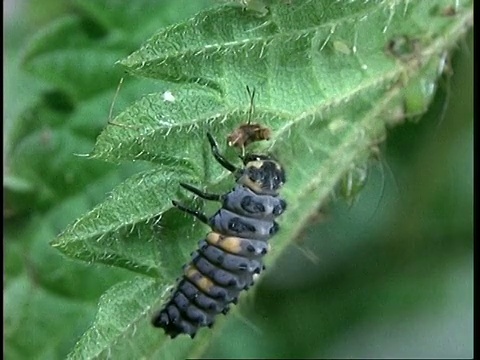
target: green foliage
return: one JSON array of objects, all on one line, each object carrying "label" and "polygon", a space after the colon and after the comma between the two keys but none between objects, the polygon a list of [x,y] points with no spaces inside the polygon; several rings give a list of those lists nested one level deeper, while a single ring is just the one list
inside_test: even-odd
[{"label": "green foliage", "polygon": [[[354,198],[363,187],[365,178],[356,179],[355,169],[364,169],[378,143],[386,137],[386,126],[427,110],[442,72],[446,56],[472,25],[472,1],[461,1],[453,16],[444,12],[450,1],[364,1],[330,2],[305,0],[271,1],[244,8],[227,4],[203,10],[188,20],[173,18],[182,5],[177,3],[151,5],[150,0],[137,2],[76,0],[77,13],[57,20],[34,38],[24,54],[24,69],[43,81],[47,90],[21,117],[9,133],[6,193],[6,203],[11,221],[7,250],[11,255],[6,262],[6,309],[13,308],[12,299],[22,299],[6,318],[7,353],[13,358],[38,357],[61,358],[73,348],[68,358],[183,358],[201,355],[212,338],[221,337],[222,325],[229,321],[221,318],[212,330],[202,330],[194,341],[181,337],[172,341],[148,325],[151,314],[166,298],[188,256],[207,230],[171,208],[171,199],[189,199],[179,191],[178,182],[187,182],[219,192],[230,188],[233,180],[213,159],[207,146],[206,132],[214,134],[229,159],[236,161],[235,151],[224,146],[227,135],[246,119],[249,107],[245,86],[257,89],[254,119],[272,129],[273,140],[253,145],[256,150],[272,152],[287,169],[287,182],[282,193],[290,207],[281,220],[282,231],[276,236],[266,266],[275,262],[340,183],[343,196]],[[37,309],[32,320],[37,327],[46,319],[41,313],[61,307],[63,312],[60,320],[48,323],[56,342],[33,337],[20,341],[21,332],[28,326],[22,319]],[[107,125],[108,111],[123,70],[137,77],[127,78],[116,99],[115,109],[125,109]],[[199,12],[203,2],[188,2],[183,14]],[[67,260],[45,245],[61,231],[51,244],[68,257],[82,262]],[[72,336],[83,334],[74,347]],[[97,309],[93,305],[106,288]],[[18,226],[25,227],[22,233],[14,234]],[[92,267],[93,262],[110,267]],[[40,291],[28,296],[37,285]],[[156,34],[143,42],[155,30]],[[110,191],[106,199],[96,205]]]}]

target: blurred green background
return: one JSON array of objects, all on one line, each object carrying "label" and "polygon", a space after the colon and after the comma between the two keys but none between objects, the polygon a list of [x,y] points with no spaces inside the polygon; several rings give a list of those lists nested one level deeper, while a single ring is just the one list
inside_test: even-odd
[{"label": "blurred green background", "polygon": [[[417,122],[408,122],[390,130],[379,161],[372,164],[366,186],[352,206],[339,198],[322,207],[320,221],[311,225],[299,239],[286,250],[276,266],[270,269],[255,291],[255,296],[226,325],[222,335],[211,343],[205,356],[223,358],[241,357],[380,358],[390,357],[473,358],[473,36],[471,32],[458,46],[451,61],[452,76],[442,77],[430,110]],[[50,0],[39,3],[31,1],[4,1],[5,32],[4,87],[4,191],[16,203],[12,214],[8,205],[4,210],[5,274],[4,281],[6,353],[10,359],[37,358],[63,358],[93,318],[99,295],[111,285],[130,276],[126,271],[75,263],[62,257],[47,244],[63,227],[103,198],[103,194],[81,201],[81,205],[58,217],[58,213],[73,207],[60,208],[35,202],[11,169],[8,154],[11,130],[22,113],[42,96],[49,86],[21,69],[20,60],[28,40],[48,22],[75,9],[66,2]],[[76,278],[69,275],[73,268],[87,277],[97,273],[99,278],[90,285],[82,299],[74,289]],[[165,15],[164,25],[189,16],[201,6],[182,6],[185,13]],[[105,181],[101,188],[107,193],[125,174]],[[32,319],[24,310],[37,309]],[[48,339],[56,345],[48,346],[40,339]]]}]

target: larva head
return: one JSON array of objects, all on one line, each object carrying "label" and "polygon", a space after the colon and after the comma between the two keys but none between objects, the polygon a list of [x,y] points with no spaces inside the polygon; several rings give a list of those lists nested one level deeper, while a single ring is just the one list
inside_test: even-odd
[{"label": "larva head", "polygon": [[237,182],[249,188],[257,194],[270,195],[276,195],[285,182],[285,172],[280,164],[269,156],[253,154],[249,154],[244,157],[243,160],[245,166],[237,178]]}]

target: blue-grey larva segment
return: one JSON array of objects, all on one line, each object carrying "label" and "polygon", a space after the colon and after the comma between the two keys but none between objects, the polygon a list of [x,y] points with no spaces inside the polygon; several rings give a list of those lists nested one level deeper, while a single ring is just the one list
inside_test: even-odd
[{"label": "blue-grey larva segment", "polygon": [[231,211],[239,215],[248,216],[263,220],[272,220],[283,212],[286,206],[284,200],[277,197],[266,195],[260,195],[255,193],[247,187],[243,185],[237,185],[234,190],[226,194],[223,204],[223,208]]},{"label": "blue-grey larva segment", "polygon": [[268,240],[280,229],[274,219],[283,213],[286,208],[286,202],[277,195],[285,180],[285,173],[281,166],[270,156],[250,154],[243,158],[243,168],[237,168],[219,153],[217,144],[211,135],[207,134],[213,155],[218,162],[234,174],[237,184],[231,191],[223,195],[208,194],[190,185],[180,184],[186,189],[207,200],[215,200],[221,202],[222,206],[210,219],[203,214],[174,202],[174,206],[194,216],[211,227],[212,231],[200,241],[198,250],[192,253],[191,261],[184,267],[184,273],[170,299],[152,319],[153,326],[163,328],[168,336],[173,338],[180,334],[186,334],[194,337],[199,328],[213,325],[215,316],[220,313],[227,314],[231,303],[236,303],[240,292],[249,288],[254,282],[254,276],[263,270],[263,257],[269,250]]},{"label": "blue-grey larva segment", "polygon": [[267,240],[278,231],[278,224],[273,221],[259,220],[254,218],[250,218],[236,214],[228,210],[221,208],[210,220],[210,226],[214,231],[224,235],[233,236],[237,236],[245,238],[250,238],[260,240]]}]

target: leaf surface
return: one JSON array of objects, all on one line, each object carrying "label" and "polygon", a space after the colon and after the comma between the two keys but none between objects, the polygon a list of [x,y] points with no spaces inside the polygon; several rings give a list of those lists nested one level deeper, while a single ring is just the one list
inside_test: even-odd
[{"label": "leaf surface", "polygon": [[[159,91],[143,97],[117,116],[98,138],[92,157],[108,160],[143,160],[151,163],[152,170],[133,177],[113,191],[112,197],[68,228],[53,244],[70,256],[104,262],[160,277],[156,286],[151,279],[120,285],[126,312],[118,312],[119,304],[109,310],[108,320],[100,316],[92,329],[102,336],[102,351],[93,351],[98,341],[87,334],[72,354],[96,358],[122,350],[121,356],[135,358],[162,353],[182,357],[184,346],[192,346],[188,354],[198,356],[210,337],[220,333],[220,323],[212,330],[202,330],[193,342],[183,338],[170,341],[157,331],[157,342],[153,341],[146,317],[173,283],[173,274],[181,275],[181,266],[188,258],[178,247],[178,242],[199,240],[206,229],[183,233],[184,222],[159,222],[166,228],[171,224],[171,240],[153,234],[157,217],[177,213],[168,202],[180,196],[178,182],[187,182],[224,192],[232,186],[232,179],[212,160],[205,137],[207,131],[212,132],[231,161],[235,160],[234,150],[225,150],[225,137],[246,118],[250,107],[244,86],[254,87],[259,95],[255,104],[254,120],[271,128],[274,134],[271,142],[255,144],[254,150],[272,152],[287,170],[287,181],[282,193],[288,204],[288,211],[280,219],[281,231],[272,241],[272,252],[266,259],[267,266],[273,262],[333,191],[336,185],[355,164],[365,162],[378,142],[384,139],[386,122],[390,123],[393,107],[407,113],[404,106],[409,84],[417,82],[434,85],[440,75],[445,56],[472,24],[471,1],[461,2],[454,17],[442,11],[451,4],[447,1],[355,1],[325,2],[305,1],[272,2],[267,15],[263,16],[235,7],[225,6],[203,12],[186,22],[172,26],[154,36],[137,51],[121,62],[131,74],[161,80]],[[431,98],[431,89],[425,86],[416,96],[426,105]],[[141,296],[141,305],[129,310],[129,292]],[[175,260],[168,263],[157,260],[175,254]],[[138,236],[130,236],[127,230],[140,232]],[[113,332],[110,327],[117,321],[121,322]]]}]

